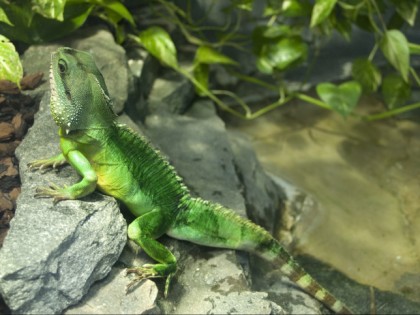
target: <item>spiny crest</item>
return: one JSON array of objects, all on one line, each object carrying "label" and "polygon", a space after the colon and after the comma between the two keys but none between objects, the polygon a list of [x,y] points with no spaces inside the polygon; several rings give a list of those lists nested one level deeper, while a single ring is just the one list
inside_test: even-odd
[{"label": "spiny crest", "polygon": [[199,198],[187,198],[183,201],[187,204],[187,207],[198,207],[202,206],[207,208],[211,208],[214,211],[220,213],[222,217],[226,218],[227,221],[231,221],[251,231],[252,230],[255,234],[259,235],[263,238],[272,239],[272,237],[269,232],[268,232],[263,228],[257,225],[248,219],[240,216],[236,213],[230,209],[218,203],[213,202]]},{"label": "spiny crest", "polygon": [[[111,99],[109,95],[107,89],[105,92],[104,88],[101,83],[96,76],[95,78],[94,76],[95,81],[99,88],[101,92],[101,94],[109,110],[113,113],[114,113],[113,108],[113,104]],[[106,89],[106,86],[105,87]]]},{"label": "spiny crest", "polygon": [[139,176],[139,181],[143,181],[143,185],[153,187],[154,192],[170,189],[174,193],[178,195],[179,193],[179,198],[189,193],[188,189],[183,182],[182,178],[177,173],[175,169],[158,149],[154,148],[150,143],[150,141],[143,136],[137,133],[127,126],[123,124],[116,124],[115,125],[119,133],[125,134],[127,139],[130,143],[125,145],[132,150],[126,153],[127,156],[131,156],[135,168],[134,172]]}]

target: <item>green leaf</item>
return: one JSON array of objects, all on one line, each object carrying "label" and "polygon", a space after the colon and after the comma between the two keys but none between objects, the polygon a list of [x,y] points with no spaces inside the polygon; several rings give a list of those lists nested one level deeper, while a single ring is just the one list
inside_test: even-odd
[{"label": "green leaf", "polygon": [[0,7],[0,22],[2,22],[7,24],[11,26],[13,26],[12,22],[9,19],[6,13],[3,9],[3,8]]},{"label": "green leaf", "polygon": [[406,82],[408,81],[409,63],[409,49],[408,42],[404,34],[397,30],[388,30],[384,35],[380,43],[380,47],[387,60],[398,70]]},{"label": "green leaf", "polygon": [[264,9],[263,15],[264,17],[276,15],[280,15],[286,17],[308,17],[311,15],[312,7],[310,0],[285,0],[281,1],[277,0],[268,0],[268,2]]},{"label": "green leaf", "polygon": [[401,106],[405,104],[409,99],[411,95],[411,89],[408,83],[400,76],[396,74],[390,74],[384,78],[381,91],[385,102],[390,110]]},{"label": "green leaf", "polygon": [[311,6],[309,2],[310,1],[304,0],[306,1],[298,0],[284,0],[282,3],[282,14],[286,17],[292,17],[309,16],[311,13]]},{"label": "green leaf", "polygon": [[419,44],[409,43],[408,45],[410,54],[420,55],[420,46]]},{"label": "green leaf", "polygon": [[237,65],[238,63],[232,59],[221,53],[208,46],[199,46],[196,52],[194,63],[211,64],[226,64]]},{"label": "green leaf", "polygon": [[177,53],[176,48],[170,36],[162,27],[152,26],[147,29],[139,34],[139,40],[146,50],[161,62],[166,65],[174,69],[178,69]]},{"label": "green leaf", "polygon": [[262,36],[265,38],[275,38],[283,36],[286,36],[291,34],[291,31],[290,26],[286,25],[271,25],[273,26],[269,26],[263,27],[263,29]]},{"label": "green leaf", "polygon": [[331,83],[321,83],[317,85],[316,90],[321,100],[328,104],[334,110],[344,116],[348,116],[353,110],[358,103],[358,101],[361,95],[362,89],[359,83],[355,81],[349,81],[337,86]]},{"label": "green leaf", "polygon": [[231,0],[233,5],[237,8],[243,10],[251,12],[252,11],[253,3],[255,1],[251,0]]},{"label": "green leaf", "polygon": [[331,13],[337,1],[338,0],[315,0],[315,4],[312,11],[310,26],[311,28],[314,27],[324,21]]},{"label": "green leaf", "polygon": [[0,35],[0,80],[8,80],[15,83],[20,87],[20,81],[23,75],[23,71],[19,56],[15,49],[14,45],[9,41],[9,39],[2,35]]},{"label": "green leaf", "polygon": [[346,18],[341,17],[341,18],[333,16],[331,16],[335,18],[332,19],[332,23],[334,27],[344,38],[346,40],[347,40],[349,43],[351,39],[352,25],[351,20]]},{"label": "green leaf", "polygon": [[114,13],[118,16],[124,19],[130,23],[130,25],[135,26],[135,23],[133,18],[131,14],[127,9],[120,1],[116,0],[107,0],[102,2],[101,6]]},{"label": "green leaf", "polygon": [[271,41],[267,44],[263,45],[257,57],[257,66],[261,72],[266,73],[271,73],[275,69],[279,70],[283,70],[296,64],[306,59],[308,51],[307,45],[301,38],[296,36],[297,37],[283,38],[275,42]]},{"label": "green leaf", "polygon": [[64,20],[63,11],[64,13],[64,8],[66,4],[66,0],[32,0],[32,8],[34,12],[36,12],[46,18],[50,19],[54,19],[59,21],[63,21]]},{"label": "green leaf", "polygon": [[196,86],[195,87],[196,93],[200,96],[204,96],[208,94],[204,93],[203,89],[208,90],[209,69],[209,65],[201,63],[194,66],[193,74],[195,78],[202,86],[201,88]]},{"label": "green leaf", "polygon": [[409,25],[414,26],[417,13],[418,6],[418,2],[417,1],[409,0],[393,0],[392,2],[395,6],[398,13]]},{"label": "green leaf", "polygon": [[375,32],[375,29],[370,18],[368,14],[358,14],[356,17],[355,24],[363,30],[367,31],[368,32]]},{"label": "green leaf", "polygon": [[379,70],[375,65],[371,63],[371,61],[366,58],[360,58],[354,60],[352,67],[352,76],[362,85],[363,89],[367,92],[372,92],[376,91],[379,86],[381,82],[381,74]]},{"label": "green leaf", "polygon": [[8,6],[4,7],[5,12],[14,25],[13,27],[7,24],[0,23],[0,33],[13,40],[18,40],[29,44],[46,42],[60,38],[72,32],[83,25],[93,8],[93,4],[74,2],[76,1],[67,1],[64,13],[64,19],[62,22],[54,19],[46,18],[39,14],[34,14],[30,6],[9,4]]}]

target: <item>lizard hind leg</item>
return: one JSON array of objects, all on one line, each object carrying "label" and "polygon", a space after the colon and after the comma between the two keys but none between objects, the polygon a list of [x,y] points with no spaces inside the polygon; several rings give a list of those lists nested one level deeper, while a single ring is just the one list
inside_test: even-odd
[{"label": "lizard hind leg", "polygon": [[128,237],[141,247],[149,256],[158,262],[157,264],[146,264],[140,267],[127,268],[127,273],[132,273],[136,274],[135,279],[128,285],[128,289],[134,284],[139,281],[146,279],[166,277],[165,289],[164,293],[166,297],[169,287],[170,281],[176,270],[177,263],[175,257],[170,250],[156,240],[159,237],[164,234],[166,225],[164,215],[158,210],[153,210],[135,219],[128,227]]},{"label": "lizard hind leg", "polygon": [[207,246],[243,250],[259,256],[270,262],[279,269],[294,282],[300,287],[307,292],[334,311],[338,313],[347,314],[352,313],[346,306],[335,298],[304,270],[290,255],[282,246],[279,242],[272,237],[266,230],[248,220],[241,217],[223,206],[205,201],[199,198],[193,198],[184,201],[184,209],[178,213],[175,221],[167,233],[169,236],[180,239]]}]

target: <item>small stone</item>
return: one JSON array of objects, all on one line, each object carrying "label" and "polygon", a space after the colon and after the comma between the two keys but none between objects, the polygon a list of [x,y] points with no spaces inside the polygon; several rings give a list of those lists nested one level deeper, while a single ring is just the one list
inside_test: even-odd
[{"label": "small stone", "polygon": [[34,89],[35,88],[41,83],[43,77],[43,73],[41,72],[37,72],[35,73],[29,74],[24,76],[20,82],[22,90]]},{"label": "small stone", "polygon": [[14,129],[12,124],[4,122],[1,122],[0,125],[0,141],[4,141],[8,140],[12,138],[14,133]]},{"label": "small stone", "polygon": [[2,143],[0,143],[0,158],[8,156],[13,156],[15,150],[20,143],[20,141],[16,140],[17,141]]},{"label": "small stone", "polygon": [[15,131],[14,132],[16,137],[20,139],[24,136],[26,129],[26,124],[24,120],[22,119],[22,115],[23,114],[19,113],[17,115],[13,117],[11,124],[13,125]]},{"label": "small stone", "polygon": [[[13,203],[10,199],[10,197],[6,194],[2,192],[0,192],[0,211],[3,212],[7,210],[12,210],[13,208]],[[2,222],[3,220],[3,215],[2,217]]]},{"label": "small stone", "polygon": [[15,203],[16,203],[16,201],[21,192],[21,188],[20,187],[16,187],[14,188],[9,192],[9,196],[12,202]]},{"label": "small stone", "polygon": [[9,177],[16,176],[18,175],[18,171],[14,164],[12,159],[11,157],[7,157],[7,158],[0,159],[0,164],[4,165],[5,167],[5,168],[0,170],[0,178],[2,178],[6,176]]},{"label": "small stone", "polygon": [[6,80],[0,80],[0,91],[1,93],[10,94],[18,94],[21,92],[16,84],[16,83]]}]

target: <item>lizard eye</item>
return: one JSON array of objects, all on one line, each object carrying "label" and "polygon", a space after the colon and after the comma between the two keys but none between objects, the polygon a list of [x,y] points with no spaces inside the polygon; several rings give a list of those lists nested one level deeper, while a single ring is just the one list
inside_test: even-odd
[{"label": "lizard eye", "polygon": [[60,72],[60,73],[64,73],[67,69],[67,65],[66,62],[62,59],[61,58],[58,62],[58,68]]}]

